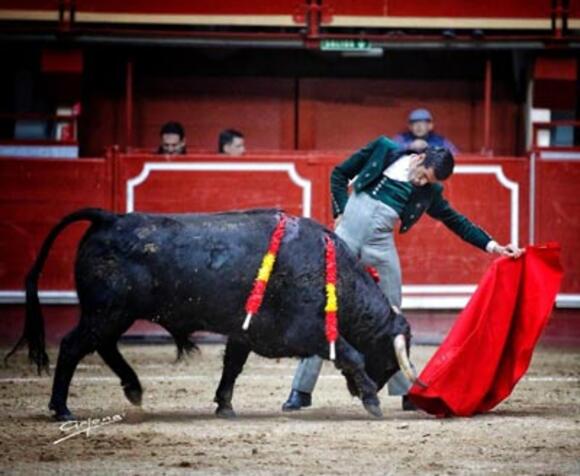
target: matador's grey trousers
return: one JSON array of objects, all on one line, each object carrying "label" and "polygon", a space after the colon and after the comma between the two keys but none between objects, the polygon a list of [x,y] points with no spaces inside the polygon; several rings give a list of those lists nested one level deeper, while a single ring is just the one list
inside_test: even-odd
[{"label": "matador's grey trousers", "polygon": [[[376,268],[380,277],[379,286],[392,304],[400,308],[401,304],[401,269],[397,251],[395,246],[393,229],[400,218],[394,209],[363,192],[350,196],[341,220],[336,230],[336,234],[345,241],[350,248],[360,259],[365,266],[372,266]],[[318,355],[301,360],[294,377],[292,388],[301,392],[312,393],[317,381],[323,361]],[[400,371],[388,381],[388,391],[390,395],[403,395],[407,394],[410,384]]]}]

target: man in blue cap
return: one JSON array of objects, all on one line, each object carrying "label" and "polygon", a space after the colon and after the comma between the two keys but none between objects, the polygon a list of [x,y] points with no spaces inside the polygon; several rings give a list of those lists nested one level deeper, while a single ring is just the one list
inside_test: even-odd
[{"label": "man in blue cap", "polygon": [[421,108],[412,111],[409,116],[408,121],[408,131],[401,133],[393,138],[394,142],[398,144],[401,149],[419,152],[423,151],[427,146],[438,147],[444,147],[450,150],[455,155],[458,151],[455,145],[444,137],[433,132],[434,126],[433,118],[429,110]]}]

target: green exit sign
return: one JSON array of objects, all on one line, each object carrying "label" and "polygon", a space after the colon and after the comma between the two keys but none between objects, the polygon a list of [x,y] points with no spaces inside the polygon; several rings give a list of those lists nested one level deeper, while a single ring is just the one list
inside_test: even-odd
[{"label": "green exit sign", "polygon": [[320,44],[320,49],[324,51],[368,51],[373,49],[371,44],[368,40],[358,39],[348,39],[342,40],[322,40]]}]

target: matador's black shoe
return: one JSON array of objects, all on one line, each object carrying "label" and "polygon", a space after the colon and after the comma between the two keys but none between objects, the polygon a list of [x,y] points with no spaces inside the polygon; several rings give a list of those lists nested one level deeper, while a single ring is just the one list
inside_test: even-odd
[{"label": "matador's black shoe", "polygon": [[409,399],[408,395],[404,395],[402,398],[402,409],[405,411],[414,411],[418,410],[418,409],[414,403]]},{"label": "matador's black shoe", "polygon": [[311,394],[292,389],[287,401],[283,404],[282,409],[284,411],[294,411],[299,410],[302,408],[311,406]]}]

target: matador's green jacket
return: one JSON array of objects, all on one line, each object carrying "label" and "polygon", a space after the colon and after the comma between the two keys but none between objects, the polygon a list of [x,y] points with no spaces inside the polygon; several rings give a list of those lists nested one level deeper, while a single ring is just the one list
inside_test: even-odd
[{"label": "matador's green jacket", "polygon": [[[398,149],[398,145],[385,136],[381,136],[358,151],[342,163],[335,167],[331,175],[331,186],[333,213],[335,217],[343,213],[348,197],[347,189],[349,180],[358,175],[353,185],[355,194],[371,188],[382,176],[383,171],[401,156],[391,153]],[[443,186],[439,183],[420,186],[415,186],[412,194],[401,215],[401,233],[408,231],[419,219],[424,212],[443,223],[462,239],[484,250],[491,239],[490,235],[461,214],[454,210],[443,196]]]}]

